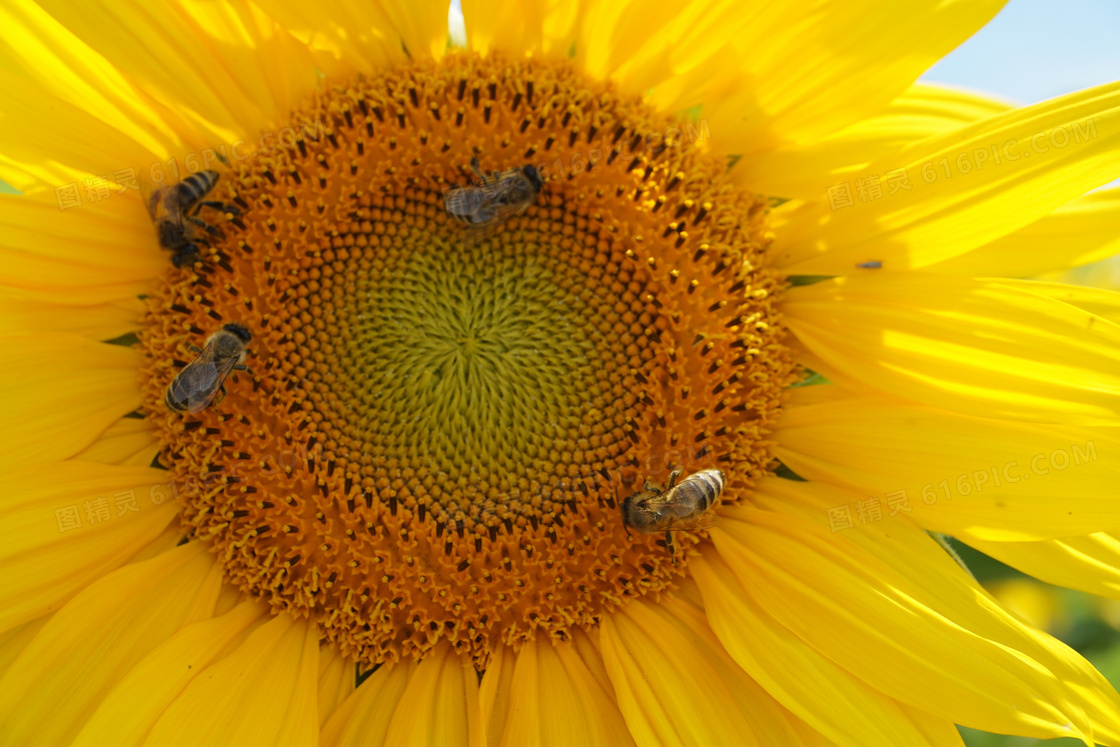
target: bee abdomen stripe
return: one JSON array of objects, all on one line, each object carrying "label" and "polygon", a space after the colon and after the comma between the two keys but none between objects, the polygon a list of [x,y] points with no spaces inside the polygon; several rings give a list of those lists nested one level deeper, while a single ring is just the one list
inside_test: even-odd
[{"label": "bee abdomen stripe", "polygon": [[185,403],[179,402],[174,398],[173,394],[174,382],[171,387],[169,387],[165,394],[165,405],[170,409],[174,411],[181,412],[185,411],[186,407]]},{"label": "bee abdomen stripe", "polygon": [[724,488],[724,480],[722,472],[718,470],[704,470],[693,475],[683,484],[701,493],[703,500],[703,506],[705,510],[714,503]]},{"label": "bee abdomen stripe", "polygon": [[213,172],[198,172],[184,179],[178,186],[188,195],[190,201],[195,201],[199,200],[209,192],[213,187],[217,180],[217,175]]}]

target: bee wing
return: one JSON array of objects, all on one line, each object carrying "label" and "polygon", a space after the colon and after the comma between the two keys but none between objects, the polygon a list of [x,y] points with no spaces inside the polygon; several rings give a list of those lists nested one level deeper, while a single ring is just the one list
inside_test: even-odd
[{"label": "bee wing", "polygon": [[507,204],[489,204],[486,209],[489,216],[485,221],[472,224],[466,228],[472,240],[476,241],[484,237],[491,235],[501,228],[508,219],[517,215],[522,211],[518,206]]},{"label": "bee wing", "polygon": [[450,213],[457,215],[465,215],[471,212],[476,198],[472,195],[470,188],[456,187],[450,190],[445,194],[444,199],[445,210]]},{"label": "bee wing", "polygon": [[[141,195],[152,221],[159,227],[160,223],[166,220],[172,222],[180,228],[184,229],[183,210],[168,206],[168,199],[169,191],[175,189],[176,183],[168,184],[164,183],[157,186],[149,183],[141,183]],[[176,198],[171,198],[173,203]]]},{"label": "bee wing", "polygon": [[172,383],[172,394],[177,401],[187,401],[189,413],[196,414],[212,404],[222,384],[237,362],[237,358],[231,357],[219,360],[215,357],[214,346],[208,344],[193,362],[182,370]]},{"label": "bee wing", "polygon": [[698,516],[688,519],[675,520],[667,531],[698,531],[710,528],[718,525],[721,521],[721,517],[713,511],[705,511]]},{"label": "bee wing", "polygon": [[169,404],[175,403],[175,409],[184,409],[193,414],[199,412],[210,404],[218,389],[207,383],[213,381],[215,369],[212,363],[199,364],[198,361],[192,361],[178,373],[171,383],[166,398]]},{"label": "bee wing", "polygon": [[[505,205],[510,202],[509,197],[519,192],[524,193],[529,191],[528,184],[520,172],[515,170],[508,178],[504,177],[499,181],[491,185],[492,189],[491,193],[489,197],[491,201]],[[523,200],[514,200],[514,202],[523,202]]]},{"label": "bee wing", "polygon": [[145,182],[141,184],[141,196],[150,217],[153,221],[157,220],[157,213],[161,199],[163,195],[163,189],[152,185]]},{"label": "bee wing", "polygon": [[458,186],[450,190],[445,196],[444,200],[446,209],[450,212],[456,212],[460,214],[472,214],[481,210],[487,211],[496,206],[513,190],[514,186],[506,182],[488,182],[478,185]]}]

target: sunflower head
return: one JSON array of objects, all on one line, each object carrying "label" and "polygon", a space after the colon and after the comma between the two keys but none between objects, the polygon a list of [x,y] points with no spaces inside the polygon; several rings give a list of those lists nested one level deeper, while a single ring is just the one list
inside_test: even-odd
[{"label": "sunflower head", "polygon": [[1001,1],[735,4],[465,3],[470,50],[448,49],[445,5],[272,0],[160,4],[13,0],[0,13],[0,171],[27,194],[0,200],[0,348],[9,434],[0,469],[0,742],[16,744],[575,744],[958,745],[956,725],[1120,745],[1120,698],[1087,661],[1015,616],[963,569],[948,534],[1049,582],[1117,596],[1116,439],[1120,306],[1111,293],[1015,279],[1117,251],[1116,191],[1083,193],[1115,177],[1120,84],[1020,109],[913,80],[998,11]]},{"label": "sunflower head", "polygon": [[[736,502],[770,461],[765,432],[794,373],[774,310],[783,282],[759,262],[766,243],[765,202],[728,182],[724,160],[683,137],[651,149],[646,135],[675,129],[674,121],[563,64],[458,53],[332,86],[292,116],[292,141],[226,169],[211,198],[237,206],[237,213],[211,214],[223,234],[193,266],[171,271],[149,302],[144,345],[149,362],[144,374],[150,417],[161,433],[163,460],[191,489],[182,516],[192,531],[212,544],[236,584],[281,609],[316,620],[330,639],[367,663],[422,656],[441,640],[483,661],[494,646],[545,634],[560,640],[631,598],[672,587],[688,560],[674,568],[662,537],[628,537],[618,503],[648,481],[718,465],[732,476],[723,500]],[[251,330],[250,373],[232,375],[225,400],[195,418],[161,408],[165,384],[210,330],[233,323]],[[473,161],[485,172],[519,169],[542,188],[532,206],[478,239],[443,210],[448,185],[464,183]],[[683,549],[695,540],[679,532]]]}]

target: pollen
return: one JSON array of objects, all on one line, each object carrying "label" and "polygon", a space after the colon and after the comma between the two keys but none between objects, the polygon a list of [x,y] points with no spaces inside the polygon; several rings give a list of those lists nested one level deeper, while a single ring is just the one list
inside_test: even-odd
[{"label": "pollen", "polygon": [[[171,269],[148,301],[144,381],[147,413],[162,435],[161,462],[180,484],[181,518],[191,535],[210,544],[231,583],[280,610],[311,619],[346,654],[365,664],[420,658],[444,640],[483,667],[494,649],[543,635],[562,640],[630,599],[672,588],[684,575],[698,533],[675,532],[672,556],[662,536],[629,534],[620,519],[620,500],[678,468],[685,474],[717,466],[728,476],[723,502],[744,501],[754,480],[773,465],[767,431],[795,374],[775,307],[784,283],[767,265],[766,201],[737,187],[695,122],[665,116],[562,63],[455,53],[438,62],[424,62],[327,86],[295,113],[275,148],[227,165],[212,197],[241,211],[210,215],[225,237],[213,238],[194,267]],[[443,210],[448,188],[470,183],[472,156],[485,172],[535,165],[545,184],[533,206],[487,233],[473,234]],[[232,372],[215,404],[194,416],[170,412],[162,405],[165,388],[210,333],[231,321],[251,331],[245,370]]]}]

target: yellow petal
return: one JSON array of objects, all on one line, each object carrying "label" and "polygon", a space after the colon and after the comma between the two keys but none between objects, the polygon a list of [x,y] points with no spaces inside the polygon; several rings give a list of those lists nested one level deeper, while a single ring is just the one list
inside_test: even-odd
[{"label": "yellow petal", "polygon": [[968,252],[935,264],[930,269],[938,272],[971,276],[1029,277],[1080,266],[1099,261],[1120,253],[1120,188],[1095,191],[1071,200],[1044,216],[1010,234]]},{"label": "yellow petal", "polygon": [[[29,467],[0,477],[0,559],[6,571],[0,577],[0,630],[5,630],[58,609],[66,600],[98,578],[116,568],[160,535],[174,517],[178,506],[167,499],[167,472],[145,468],[130,468],[70,462]],[[133,497],[138,511],[131,510]]]},{"label": "yellow petal", "polygon": [[1011,105],[977,94],[939,86],[915,84],[889,103],[885,109],[825,137],[790,149],[782,149],[760,153],[737,161],[734,172],[737,178],[756,192],[790,198],[818,199],[829,186],[863,176],[862,170],[920,140],[955,130],[979,120],[1007,111]]},{"label": "yellow petal", "polygon": [[100,121],[73,104],[40,91],[32,98],[27,79],[0,69],[0,103],[3,113],[0,117],[0,144],[6,156],[36,175],[41,183],[28,185],[17,176],[3,175],[24,191],[31,189],[49,189],[93,175],[108,176],[117,170],[158,161],[157,157],[130,141],[117,129]]},{"label": "yellow petal", "polygon": [[406,63],[408,59],[402,45],[400,36],[379,2],[350,3],[343,0],[324,0],[313,5],[292,3],[281,0],[259,0],[258,5],[275,18],[292,34],[316,53],[325,73],[344,74],[351,71],[369,73]]},{"label": "yellow petal", "polygon": [[[446,645],[441,645],[428,655],[410,675],[404,692],[390,721],[384,744],[425,745],[462,745],[481,746],[484,741],[477,675],[470,661],[459,657]],[[416,708],[417,703],[425,704],[425,708]]]},{"label": "yellow petal", "polygon": [[167,254],[159,249],[152,224],[136,192],[128,193],[61,211],[54,193],[19,197],[0,197],[0,283],[29,297],[60,304],[95,304],[104,302],[131,301],[150,288],[151,281],[171,265]]},{"label": "yellow petal", "polygon": [[390,664],[381,666],[371,675],[348,697],[338,707],[323,726],[319,743],[322,747],[363,747],[367,745],[389,744],[385,739],[394,713],[400,702],[412,673],[415,669],[415,663],[394,665]]},{"label": "yellow petal", "polygon": [[137,663],[181,628],[211,615],[221,584],[221,569],[200,542],[187,544],[148,561],[128,565],[93,583],[58,611],[17,658],[0,683],[0,718],[6,738],[17,744],[68,744],[108,693]]},{"label": "yellow petal", "polygon": [[127,466],[151,466],[159,450],[159,440],[153,427],[146,419],[127,417],[117,421],[104,431],[85,449],[72,458],[76,461],[91,462]]},{"label": "yellow petal", "polygon": [[148,733],[167,708],[197,676],[249,630],[267,618],[267,610],[258,603],[243,603],[225,614],[185,626],[148,654],[120,680],[104,698],[70,747],[98,747],[109,744],[121,747],[142,745]]},{"label": "yellow petal", "polygon": [[611,679],[620,709],[637,745],[730,744],[756,745],[797,744],[794,729],[776,703],[729,657],[705,621],[702,612],[686,604],[663,598],[659,604],[633,600],[602,620],[600,641],[604,663]]},{"label": "yellow petal", "polygon": [[[777,457],[800,477],[845,486],[880,502],[885,513],[891,500],[896,502],[895,514],[903,512],[903,500],[912,511],[909,515],[924,528],[954,536],[965,534],[994,541],[1025,541],[1085,535],[1120,528],[1113,491],[1120,480],[1120,436],[1114,428],[1038,425],[966,416],[878,397],[853,396],[828,403],[799,405],[803,388],[790,391],[789,406],[774,431]],[[856,517],[853,505],[838,504],[835,519],[842,520],[844,510]]]},{"label": "yellow petal", "polygon": [[[725,95],[705,97],[703,110],[722,151],[747,155],[772,148],[797,146],[815,142],[880,110],[912,84],[922,72],[984,25],[1004,5],[1002,1],[953,3],[925,0],[903,4],[859,0],[841,3],[817,3],[786,2],[763,4],[732,43],[742,62],[731,70]],[[897,42],[902,38],[910,40],[903,48]]]},{"label": "yellow petal", "polygon": [[[141,547],[139,551],[127,559],[127,563],[136,563],[151,559],[167,552],[187,541],[187,531],[175,522],[168,526],[154,539]],[[226,612],[230,607],[220,608],[219,612]]]},{"label": "yellow petal", "polygon": [[[815,392],[823,394],[827,392],[830,400],[843,396],[849,396],[853,394],[870,395],[878,394],[875,388],[829,365],[807,348],[805,344],[792,335],[787,342],[796,362],[809,370],[824,378],[827,383],[835,385],[824,389],[814,386],[805,386],[802,396]],[[823,372],[827,370],[830,376],[825,378]]]},{"label": "yellow petal", "polygon": [[715,633],[732,658],[775,699],[832,743],[889,747],[905,744],[957,744],[951,740],[926,738],[905,707],[869,686],[843,667],[827,658],[774,619],[747,594],[728,565],[712,547],[705,547],[702,558],[690,561],[690,568],[701,590],[708,619]]},{"label": "yellow petal", "polygon": [[583,662],[604,692],[608,693],[613,703],[614,701],[613,687],[602,659],[602,655],[598,645],[599,635],[593,637],[583,630],[576,627],[572,632],[572,640]]},{"label": "yellow petal", "polygon": [[929,744],[947,747],[967,747],[958,728],[952,720],[931,715],[922,710],[903,704],[899,704],[900,708],[921,732]]},{"label": "yellow petal", "polygon": [[[645,63],[646,74],[659,73],[662,78],[671,76],[671,67],[656,42],[659,34],[672,35],[676,40],[686,27],[682,24],[674,25],[670,21],[679,21],[685,7],[660,7],[656,13],[644,12],[641,4],[633,1],[603,2],[593,0],[582,5],[575,44],[575,62],[594,78],[607,79],[615,75],[619,68],[634,60]],[[704,1],[691,4],[702,11],[711,8],[716,4]],[[642,88],[635,89],[623,84],[624,89],[639,94],[644,92]],[[709,46],[708,54],[716,51]],[[470,26],[468,26],[468,43],[470,39]],[[536,15],[543,13],[543,7]],[[467,15],[464,7],[465,23]]]},{"label": "yellow petal", "polygon": [[881,692],[941,718],[982,730],[1041,737],[1076,736],[1091,744],[1094,738],[1110,743],[1120,737],[1120,696],[1092,666],[1067,646],[1023,622],[999,606],[933,539],[906,518],[876,520],[848,531],[832,532],[825,514],[830,506],[862,497],[827,485],[769,478],[758,483],[751,505],[723,509],[724,522],[710,533],[717,550],[753,600],[804,641]]},{"label": "yellow petal", "polygon": [[10,470],[20,465],[40,463],[69,457],[89,445],[106,427],[141,405],[137,378],[141,357],[138,352],[121,346],[102,343],[63,333],[0,337],[0,360],[3,364],[3,385],[0,389],[0,407],[11,425],[0,442],[0,472]]},{"label": "yellow petal", "polygon": [[168,2],[156,14],[138,0],[126,0],[96,7],[51,0],[44,0],[39,4],[91,49],[107,58],[132,83],[161,104],[180,110],[189,121],[213,139],[208,145],[231,144],[236,138],[281,125],[295,103],[316,89],[317,75],[309,52],[277,24],[247,2],[207,3]]},{"label": "yellow petal", "polygon": [[[726,682],[735,684],[731,688],[738,710],[745,715],[761,744],[801,744],[801,739],[805,739],[807,744],[815,744],[822,740],[820,735],[776,701],[761,685],[736,663],[719,640],[706,617],[702,594],[692,578],[682,581],[680,590],[662,597],[659,604],[664,610],[682,622],[702,641],[711,661],[718,662],[722,677]],[[813,732],[811,737],[805,738],[806,732]]]},{"label": "yellow petal", "polygon": [[609,746],[633,744],[627,726],[610,694],[602,689],[573,644],[532,640],[524,644],[516,654],[512,673],[491,667],[484,678],[510,676],[507,715],[503,722],[490,722],[489,743],[511,747],[597,745]]},{"label": "yellow petal", "polygon": [[[1034,627],[1047,632],[1053,632],[1055,620],[1060,616],[1065,617],[1065,606],[1059,597],[1061,589],[1024,577],[1008,577],[985,582],[985,589],[1006,609]],[[941,537],[942,543],[947,540]]]},{"label": "yellow petal", "polygon": [[143,313],[143,304],[137,299],[123,299],[117,302],[87,305],[71,305],[43,301],[16,291],[0,288],[0,336],[35,334],[43,332],[67,332],[94,340],[108,340],[120,337],[139,328]]},{"label": "yellow petal", "polygon": [[431,0],[423,0],[408,2],[401,0],[379,0],[379,4],[400,36],[402,43],[412,59],[438,59],[442,57],[447,48],[449,35],[448,16],[448,3]]},{"label": "yellow petal", "polygon": [[501,743],[506,723],[510,716],[513,676],[517,655],[512,648],[501,646],[494,651],[480,683],[479,692],[481,719],[486,735],[488,747],[498,747]]},{"label": "yellow petal", "polygon": [[70,181],[69,172],[59,170],[56,166],[44,171],[0,154],[0,195],[23,195],[33,191],[41,193],[48,189],[49,185]]},{"label": "yellow petal", "polygon": [[794,727],[797,738],[801,741],[794,744],[802,744],[806,747],[834,747],[834,743],[827,739],[818,732],[798,719]]},{"label": "yellow petal", "polygon": [[[840,275],[853,272],[857,263],[878,259],[886,269],[922,268],[945,261],[1005,236],[1045,216],[1058,207],[1117,177],[1116,155],[1120,145],[1120,83],[1112,83],[994,116],[950,133],[918,142],[900,153],[869,165],[866,174],[878,177],[882,192],[867,191],[862,202],[854,181],[847,189],[854,195],[847,208],[836,193],[819,195],[818,201],[781,211],[783,224],[772,249],[776,264],[791,275]],[[903,168],[910,190],[886,174]]]},{"label": "yellow petal", "polygon": [[0,634],[0,680],[12,664],[49,620],[50,615],[45,615]]},{"label": "yellow petal", "polygon": [[519,54],[540,50],[545,26],[544,19],[550,3],[545,0],[532,0],[525,2],[514,0],[498,0],[492,3],[480,2],[476,0],[463,0],[462,11],[469,48],[483,54],[494,48],[503,49]]},{"label": "yellow petal", "polygon": [[[1087,265],[1040,276],[1040,280],[1054,281],[1060,283],[1070,283],[1097,288],[1114,289],[1120,288],[1120,264],[1115,255]],[[1115,317],[1107,317],[1114,321]]]},{"label": "yellow petal", "polygon": [[782,308],[787,323],[801,343],[828,365],[819,372],[827,378],[833,369],[877,389],[907,399],[970,414],[1042,422],[1077,424],[1114,424],[1120,415],[1120,327],[1075,307],[1003,283],[919,273],[885,274],[842,278],[791,289]]},{"label": "yellow petal", "polygon": [[333,646],[320,646],[320,667],[318,693],[319,726],[322,726],[335,710],[355,689],[356,667],[355,662],[342,654]]},{"label": "yellow petal", "polygon": [[1088,312],[1116,324],[1120,324],[1120,293],[1112,289],[1043,281],[999,279],[992,282],[1020,291],[1034,294],[1066,303]]},{"label": "yellow petal", "polygon": [[500,49],[508,53],[521,54],[528,53],[567,56],[575,40],[580,12],[588,13],[591,9],[563,0],[530,0],[523,2],[502,0],[496,4],[467,0],[462,5],[468,47],[483,54],[492,49]]},{"label": "yellow petal", "polygon": [[1088,536],[1036,542],[990,542],[966,535],[958,538],[995,559],[1045,582],[1106,597],[1120,598],[1120,540],[1114,534],[1096,533]]},{"label": "yellow petal", "polygon": [[[574,40],[575,62],[594,77],[613,80],[625,92],[646,96],[655,107],[667,111],[674,111],[717,99],[717,93],[731,86],[730,79],[745,55],[730,43],[766,20],[745,12],[738,4],[712,0],[661,6],[651,13],[648,5],[634,1],[608,2],[594,0],[580,4],[578,26]],[[552,41],[554,53],[566,54],[562,35]],[[545,20],[547,36],[547,25],[562,19],[553,16]],[[539,23],[539,14],[526,20],[531,24]]]},{"label": "yellow petal", "polygon": [[[84,112],[119,132],[121,137],[163,160],[180,148],[180,141],[166,121],[171,113],[145,99],[111,63],[91,49],[31,0],[10,0],[0,11],[0,62],[0,67],[16,75],[6,93],[25,101],[78,101]],[[53,127],[68,126],[57,117],[43,125]],[[67,138],[85,136],[70,124]],[[115,164],[114,168],[142,165],[128,162]],[[49,153],[67,145],[58,141]]]},{"label": "yellow petal", "polygon": [[173,745],[227,745],[245,747],[260,745],[301,747],[316,744],[318,735],[317,688],[319,643],[316,626],[281,613],[256,629],[231,653],[203,669],[167,708],[152,729],[145,744],[166,747]]}]

